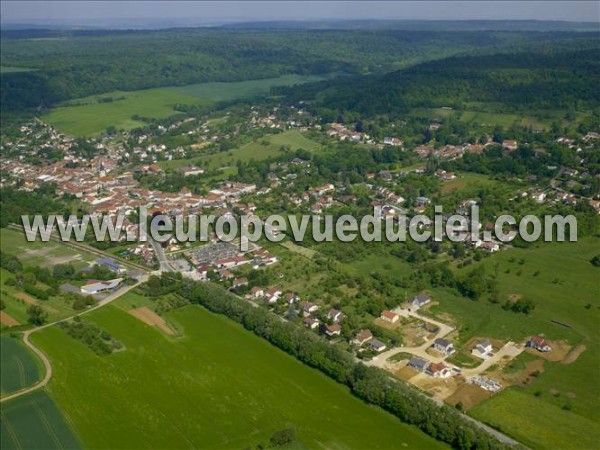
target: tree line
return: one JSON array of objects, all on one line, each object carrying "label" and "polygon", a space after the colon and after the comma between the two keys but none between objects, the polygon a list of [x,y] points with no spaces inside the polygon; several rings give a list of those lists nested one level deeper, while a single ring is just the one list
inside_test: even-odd
[{"label": "tree line", "polygon": [[463,449],[499,449],[505,446],[473,423],[462,416],[460,412],[447,406],[439,406],[427,397],[395,379],[381,369],[370,367],[355,362],[351,354],[336,346],[330,344],[315,334],[293,323],[284,321],[276,315],[261,308],[255,308],[246,302],[218,286],[182,278],[181,274],[164,274],[160,277],[154,277],[152,281],[154,287],[169,292],[175,284],[179,289],[179,293],[192,303],[200,305],[212,312],[224,315],[308,365],[319,370],[336,381],[347,386],[354,395],[369,403],[379,406],[395,415],[404,422],[416,426],[429,435],[456,448]]}]

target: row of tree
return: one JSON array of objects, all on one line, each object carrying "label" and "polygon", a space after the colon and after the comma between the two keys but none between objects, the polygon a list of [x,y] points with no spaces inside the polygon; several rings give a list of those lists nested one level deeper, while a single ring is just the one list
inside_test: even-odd
[{"label": "row of tree", "polygon": [[179,293],[194,303],[198,304],[213,312],[224,315],[310,366],[316,368],[337,381],[349,387],[353,394],[370,403],[382,407],[405,422],[416,426],[429,435],[460,449],[492,449],[505,448],[502,444],[470,421],[464,418],[461,413],[450,407],[438,405],[428,398],[401,382],[392,378],[384,371],[355,362],[351,354],[336,346],[330,344],[318,336],[295,324],[284,321],[278,316],[261,308],[255,308],[219,286],[181,278],[181,274],[172,274],[159,277],[152,281],[166,290],[174,281],[180,288]]}]

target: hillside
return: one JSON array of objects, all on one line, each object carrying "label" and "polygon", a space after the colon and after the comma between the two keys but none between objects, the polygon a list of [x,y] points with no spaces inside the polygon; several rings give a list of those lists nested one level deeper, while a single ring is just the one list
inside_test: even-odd
[{"label": "hillside", "polygon": [[[571,111],[597,108],[600,104],[600,87],[592,81],[600,76],[600,62],[591,56],[597,51],[597,46],[590,49],[566,50],[549,53],[517,53],[453,57],[424,63],[386,75],[325,82],[293,88],[285,91],[291,100],[314,99],[312,107],[327,116],[348,112],[358,113],[362,118],[383,115],[405,114],[416,108],[476,109],[482,111],[500,113],[547,109]],[[589,41],[589,45],[597,45],[597,41]]]}]

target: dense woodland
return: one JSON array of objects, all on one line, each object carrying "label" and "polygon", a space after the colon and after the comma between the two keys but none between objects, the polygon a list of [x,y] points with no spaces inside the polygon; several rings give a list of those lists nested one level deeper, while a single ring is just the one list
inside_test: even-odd
[{"label": "dense woodland", "polygon": [[585,46],[589,38],[589,33],[549,32],[468,31],[362,30],[249,29],[224,29],[214,28],[153,31],[78,32],[8,31],[2,33],[2,53],[0,60],[2,66],[32,69],[28,71],[5,71],[1,78],[1,104],[4,111],[17,111],[27,108],[45,108],[64,100],[118,90],[135,90],[161,86],[182,85],[210,81],[235,81],[273,77],[285,74],[383,74],[422,62],[460,54],[488,54],[504,49],[542,48],[559,40],[565,45]]},{"label": "dense woodland", "polygon": [[287,94],[290,100],[315,100],[311,106],[319,115],[330,120],[335,120],[349,113],[353,116],[366,117],[405,115],[415,108],[435,108],[444,107],[459,111],[471,108],[481,111],[497,113],[516,112],[525,114],[533,110],[557,110],[570,111],[592,110],[600,107],[600,87],[591,81],[600,75],[600,61],[592,56],[598,54],[598,40],[582,41],[577,44],[589,48],[567,51],[554,51],[550,53],[504,53],[482,56],[459,56],[425,63],[385,75],[350,79],[342,83],[335,81],[316,83],[278,90]]}]

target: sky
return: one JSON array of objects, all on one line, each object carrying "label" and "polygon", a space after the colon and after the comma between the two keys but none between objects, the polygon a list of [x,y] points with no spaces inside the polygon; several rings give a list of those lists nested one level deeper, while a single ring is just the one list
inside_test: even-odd
[{"label": "sky", "polygon": [[170,19],[180,20],[187,25],[208,23],[266,20],[362,19],[414,19],[437,20],[470,20],[477,19],[494,20],[513,19],[522,19],[600,22],[600,1],[396,1],[224,1],[75,1],[18,1],[2,0],[0,10],[2,23],[42,23],[62,22],[86,24],[107,24],[112,20],[135,19],[163,20]]}]

